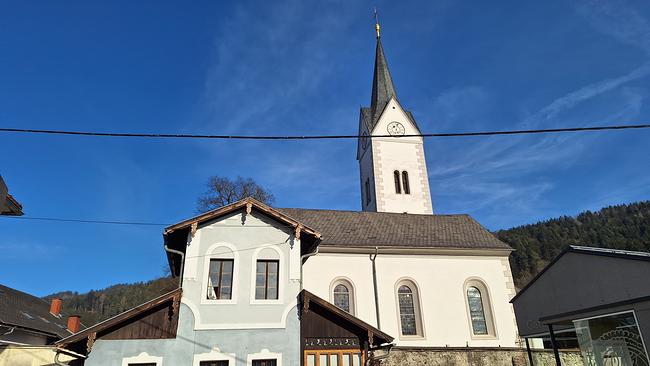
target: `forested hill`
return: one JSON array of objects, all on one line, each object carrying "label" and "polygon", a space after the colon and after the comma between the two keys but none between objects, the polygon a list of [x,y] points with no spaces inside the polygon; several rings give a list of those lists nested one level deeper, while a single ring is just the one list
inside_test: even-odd
[{"label": "forested hill", "polygon": [[82,323],[87,327],[125,311],[148,301],[172,290],[178,286],[178,279],[173,279],[169,277],[164,277],[146,282],[139,282],[131,284],[117,284],[101,290],[95,290],[81,294],[69,291],[52,294],[45,297],[48,302],[53,298],[58,298],[62,299],[62,310],[67,314],[71,314],[80,315]]},{"label": "forested hill", "polygon": [[499,231],[495,233],[501,240],[507,243],[516,250],[510,257],[510,261],[516,286],[520,288],[531,279],[547,264],[568,245],[590,246],[639,251],[650,251],[650,200],[636,203],[607,207],[595,212],[584,212],[574,217],[562,217],[546,221]]},{"label": "forested hill", "polygon": [[[531,278],[568,245],[576,245],[593,246],[631,250],[650,251],[650,200],[633,204],[608,207],[596,212],[584,212],[575,217],[562,217],[534,224],[499,231],[495,233],[499,238],[516,249],[510,259],[516,286],[521,289]],[[147,282],[114,285],[105,289],[81,294],[70,292],[65,292],[49,295],[46,299],[58,297],[63,299],[63,310],[69,314],[80,314],[84,325],[89,326],[150,300],[177,287],[177,280],[165,277]]]}]

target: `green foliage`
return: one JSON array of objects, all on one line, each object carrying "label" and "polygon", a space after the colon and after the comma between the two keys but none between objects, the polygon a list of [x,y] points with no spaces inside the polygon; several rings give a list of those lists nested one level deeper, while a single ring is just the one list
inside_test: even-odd
[{"label": "green foliage", "polygon": [[650,251],[650,200],[631,204],[607,207],[595,212],[586,211],[574,217],[565,216],[550,220],[496,232],[497,237],[515,249],[510,258],[515,284],[519,289],[529,281],[557,255],[569,245],[578,245],[637,251]]},{"label": "green foliage", "polygon": [[69,291],[52,294],[45,297],[48,302],[53,298],[58,298],[62,299],[62,309],[64,313],[69,314],[80,315],[82,323],[87,327],[109,318],[132,308],[170,291],[174,289],[178,286],[178,278],[164,277],[146,282],[141,282],[130,284],[117,284],[101,290],[92,290],[87,293],[80,294],[76,292]]}]

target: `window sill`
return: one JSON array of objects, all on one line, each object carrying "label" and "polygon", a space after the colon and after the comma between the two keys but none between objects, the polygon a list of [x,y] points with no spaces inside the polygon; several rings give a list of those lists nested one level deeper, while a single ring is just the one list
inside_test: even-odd
[{"label": "window sill", "polygon": [[267,300],[257,299],[251,299],[250,304],[253,305],[271,305],[284,304],[284,302],[282,300],[278,299]]},{"label": "window sill", "polygon": [[471,334],[471,339],[474,340],[495,340],[499,338],[495,335],[490,334],[484,335],[477,335]]},{"label": "window sill", "polygon": [[230,305],[237,304],[237,303],[236,299],[221,300],[217,299],[202,299],[201,301],[201,305]]},{"label": "window sill", "polygon": [[422,335],[400,335],[399,338],[400,341],[416,341],[423,340],[426,338]]}]

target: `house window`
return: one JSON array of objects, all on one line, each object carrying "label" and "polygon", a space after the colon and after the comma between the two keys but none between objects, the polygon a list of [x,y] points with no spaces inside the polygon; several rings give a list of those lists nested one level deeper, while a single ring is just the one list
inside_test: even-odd
[{"label": "house window", "polygon": [[229,366],[229,361],[227,360],[223,360],[219,361],[200,361],[199,366]]},{"label": "house window", "polygon": [[394,173],[394,178],[395,190],[396,194],[401,194],[400,174],[401,173],[397,170],[395,170]]},{"label": "house window", "polygon": [[360,366],[363,364],[364,358],[361,352],[357,350],[353,350],[306,350],[304,354],[304,366]]},{"label": "house window", "polygon": [[266,359],[262,360],[253,360],[252,362],[252,366],[276,366],[277,364],[277,360],[275,359]]},{"label": "house window", "polygon": [[332,300],[333,304],[342,310],[354,315],[354,292],[352,284],[346,280],[338,280],[333,283],[332,292]]},{"label": "house window", "polygon": [[367,178],[365,182],[365,187],[366,201],[366,205],[370,203],[371,201],[370,182],[369,178]]},{"label": "house window", "polygon": [[403,189],[405,194],[410,194],[410,189],[408,173],[407,171],[403,171],[402,173],[402,177]]},{"label": "house window", "polygon": [[256,276],[255,299],[278,299],[279,271],[279,260],[257,260]]},{"label": "house window", "polygon": [[473,333],[476,335],[484,335],[488,334],[487,325],[480,290],[476,287],[472,286],[467,288],[467,297],[469,306],[470,316],[472,324]]},{"label": "house window", "polygon": [[233,259],[210,259],[208,282],[207,299],[215,300],[222,299],[231,299],[232,295],[233,265]]},{"label": "house window", "polygon": [[397,298],[399,314],[400,334],[403,336],[423,336],[419,299],[418,291],[416,286],[412,281],[406,280],[398,283],[397,288]]}]

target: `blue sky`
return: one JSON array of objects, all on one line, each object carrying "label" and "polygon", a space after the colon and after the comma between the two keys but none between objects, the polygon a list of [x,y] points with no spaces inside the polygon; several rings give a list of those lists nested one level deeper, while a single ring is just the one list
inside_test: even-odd
[{"label": "blue sky", "polygon": [[[231,3],[210,1],[6,2],[0,16],[0,121],[1,127],[142,132],[226,134],[356,134],[359,106],[369,104],[375,43],[372,16],[373,6],[380,10],[383,43],[401,104],[413,111],[423,132],[445,132],[642,123],[650,121],[650,4],[646,1],[528,1],[316,2],[295,0],[282,2],[240,1]],[[210,175],[250,176],[275,193],[277,206],[357,210],[360,206],[355,141],[280,142],[153,140],[1,134],[0,171],[14,196],[24,205],[25,216],[174,223],[195,213],[196,200]],[[427,139],[426,150],[434,210],[439,213],[469,213],[490,229],[500,229],[603,206],[650,199],[650,131],[552,135]],[[85,291],[123,282],[147,280],[161,275],[166,262],[162,246],[162,227],[40,222],[0,218],[1,283],[41,296],[60,290]]]}]

